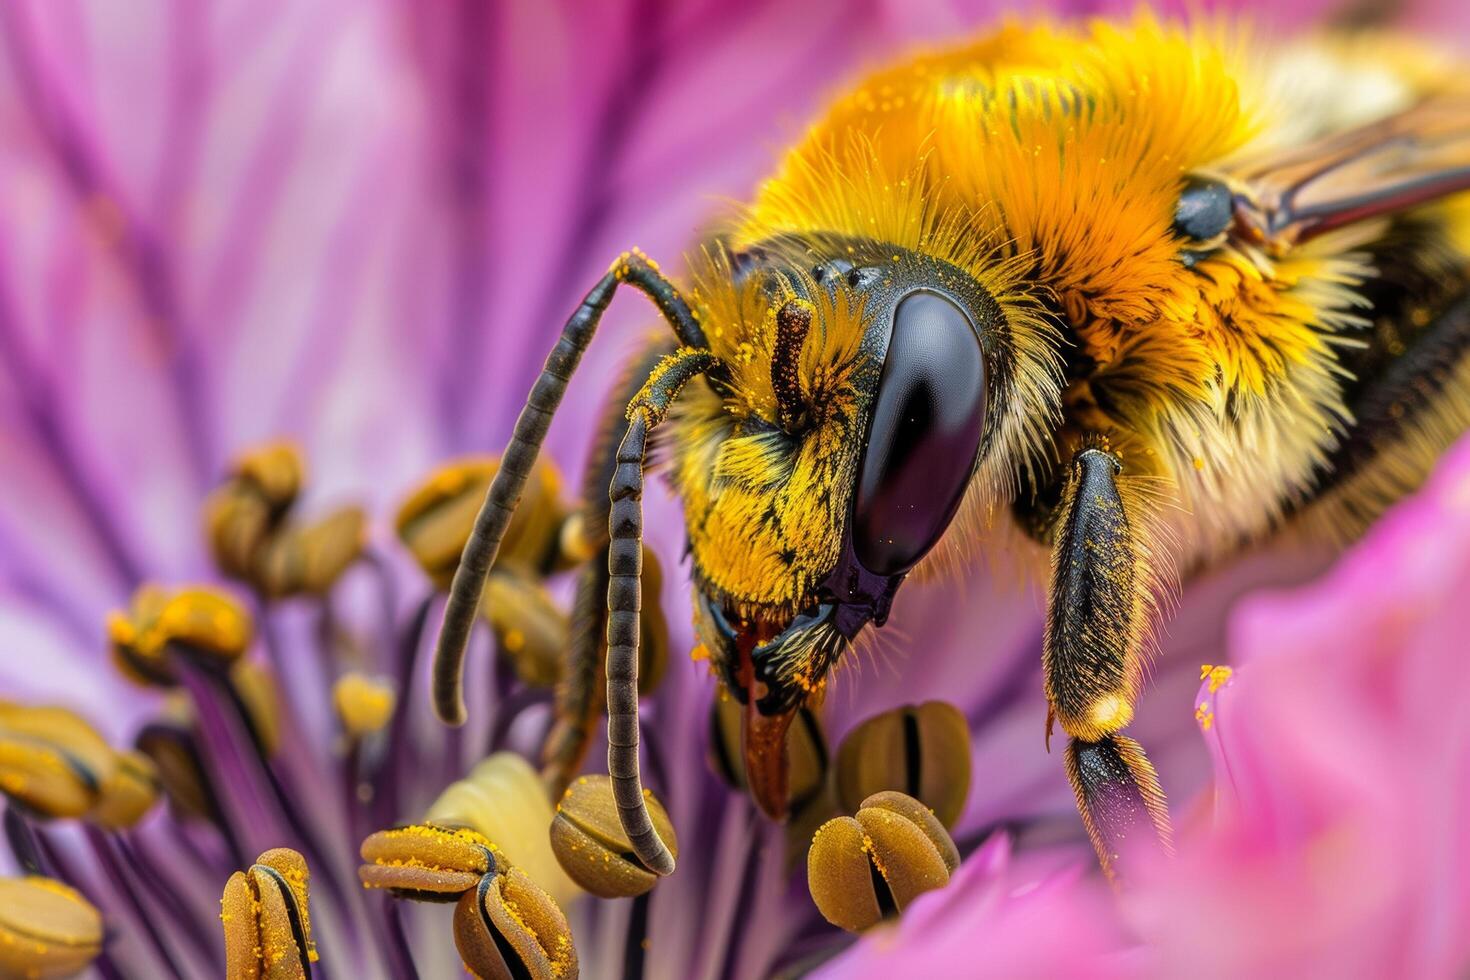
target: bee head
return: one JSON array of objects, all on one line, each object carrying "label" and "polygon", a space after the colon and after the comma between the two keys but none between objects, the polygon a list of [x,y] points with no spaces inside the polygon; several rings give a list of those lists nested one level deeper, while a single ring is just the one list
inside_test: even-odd
[{"label": "bee head", "polygon": [[845,247],[833,258],[802,266],[770,264],[756,273],[758,286],[736,285],[751,300],[743,318],[718,326],[741,338],[725,361],[733,366],[718,415],[694,413],[685,420],[695,450],[683,453],[675,477],[684,498],[695,566],[697,628],[728,688],[745,706],[745,759],[753,793],[764,809],[778,815],[785,805],[783,734],[796,710],[823,687],[829,671],[860,630],[884,625],[898,587],[949,528],[994,430],[992,399],[1004,378],[1005,318],[999,305],[973,278],[941,262],[903,252]]}]

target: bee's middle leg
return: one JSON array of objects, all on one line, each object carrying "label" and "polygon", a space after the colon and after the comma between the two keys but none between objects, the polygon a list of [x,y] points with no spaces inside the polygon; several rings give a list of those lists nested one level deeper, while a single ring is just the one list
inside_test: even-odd
[{"label": "bee's middle leg", "polygon": [[1047,740],[1055,720],[1070,737],[1065,764],[1085,826],[1109,878],[1120,878],[1119,857],[1146,842],[1166,851],[1171,847],[1168,815],[1155,771],[1137,742],[1118,733],[1131,722],[1140,679],[1148,590],[1152,587],[1136,523],[1141,515],[1129,515],[1118,481],[1122,466],[1110,452],[1086,447],[1073,458],[1055,525],[1054,560],[1043,660],[1048,709]]}]

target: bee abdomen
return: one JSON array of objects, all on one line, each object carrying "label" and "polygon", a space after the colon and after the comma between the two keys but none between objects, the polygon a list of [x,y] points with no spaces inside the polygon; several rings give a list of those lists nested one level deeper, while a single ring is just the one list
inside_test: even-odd
[{"label": "bee abdomen", "polygon": [[1375,373],[1363,375],[1350,394],[1352,421],[1343,440],[1318,469],[1313,484],[1291,513],[1298,516],[1310,511],[1311,520],[1330,536],[1351,535],[1362,529],[1398,498],[1414,491],[1428,475],[1440,454],[1470,426],[1470,289],[1465,289],[1406,344],[1401,352],[1379,364]]}]

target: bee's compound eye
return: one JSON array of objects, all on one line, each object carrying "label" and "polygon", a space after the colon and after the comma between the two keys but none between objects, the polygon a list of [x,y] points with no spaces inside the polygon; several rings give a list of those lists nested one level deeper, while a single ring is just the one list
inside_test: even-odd
[{"label": "bee's compound eye", "polygon": [[1233,194],[1223,182],[1210,178],[1195,176],[1187,179],[1175,209],[1173,229],[1180,237],[1196,241],[1207,241],[1222,233],[1233,221]]},{"label": "bee's compound eye", "polygon": [[851,530],[855,555],[870,572],[891,576],[911,568],[940,539],[958,507],[973,470],[983,431],[986,409],[985,365],[979,339],[970,317],[946,297],[930,291],[914,291],[900,301],[895,310],[893,330],[879,383],[857,486]]}]

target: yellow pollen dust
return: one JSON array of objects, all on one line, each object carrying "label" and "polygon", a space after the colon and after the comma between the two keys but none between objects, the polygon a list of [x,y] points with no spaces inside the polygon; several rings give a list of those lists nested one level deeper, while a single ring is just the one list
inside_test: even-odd
[{"label": "yellow pollen dust", "polygon": [[1109,732],[1118,730],[1124,727],[1131,721],[1133,714],[1133,707],[1126,698],[1116,694],[1102,695],[1093,701],[1088,713],[1090,721],[1097,727]]},{"label": "yellow pollen dust", "polygon": [[1232,678],[1233,670],[1229,666],[1205,664],[1201,666],[1200,680],[1208,680],[1208,692],[1214,694]]}]

